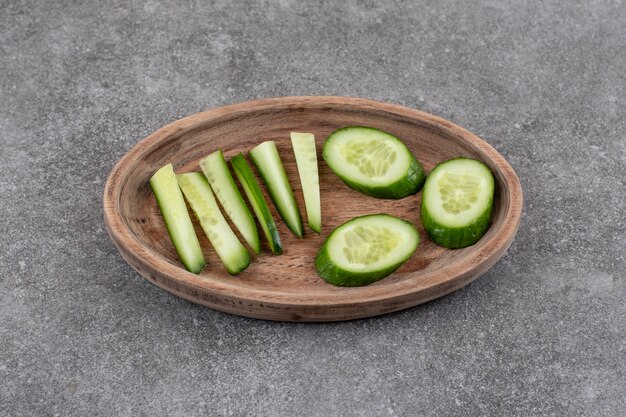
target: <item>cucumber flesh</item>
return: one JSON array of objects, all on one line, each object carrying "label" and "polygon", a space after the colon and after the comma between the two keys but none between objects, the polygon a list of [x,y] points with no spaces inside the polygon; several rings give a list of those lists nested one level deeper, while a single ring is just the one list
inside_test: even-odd
[{"label": "cucumber flesh", "polygon": [[299,237],[303,236],[302,222],[292,189],[289,183],[274,141],[266,141],[252,149],[249,153],[262,178],[279,213],[291,231]]},{"label": "cucumber flesh", "polygon": [[270,248],[274,254],[282,254],[282,246],[280,237],[275,223],[260,187],[252,171],[245,158],[241,153],[231,159],[231,164],[238,179],[242,186],[263,231],[268,241]]},{"label": "cucumber flesh", "polygon": [[291,132],[291,141],[296,160],[304,198],[308,223],[310,228],[319,234],[321,231],[321,210],[319,180],[317,156],[314,134],[309,133]]},{"label": "cucumber flesh", "polygon": [[218,200],[233,223],[244,239],[257,255],[260,251],[260,245],[258,233],[254,220],[250,211],[246,205],[241,194],[238,189],[225,161],[222,151],[218,150],[204,158],[200,162],[200,166]]},{"label": "cucumber flesh", "polygon": [[149,182],[154,193],[170,237],[179,258],[187,270],[197,274],[201,272],[205,265],[205,260],[182,194],[176,180],[172,165],[169,164],[159,169],[151,178]]},{"label": "cucumber flesh", "polygon": [[361,286],[377,281],[389,275],[410,258],[417,248],[419,241],[419,235],[414,225],[409,222],[387,214],[373,214],[355,218],[339,226],[329,235],[316,256],[315,265],[318,275],[331,284],[342,286]]},{"label": "cucumber flesh", "polygon": [[488,229],[492,210],[494,191],[494,178],[488,167],[481,162],[474,159],[464,158],[456,158],[437,165],[429,175],[423,190],[421,210],[421,218],[425,229],[433,241],[446,248],[460,248],[472,245],[478,241]]},{"label": "cucumber flesh", "polygon": [[331,169],[350,187],[356,190],[378,198],[400,199],[418,192],[423,185],[426,177],[421,165],[402,141],[389,133],[371,127],[355,126],[348,126],[335,131],[328,136],[324,142],[323,149],[323,157]]},{"label": "cucumber flesh", "polygon": [[200,172],[178,174],[176,178],[182,191],[214,249],[229,273],[235,275],[246,269],[250,262],[250,256],[248,252],[236,236],[220,211],[212,191],[205,177]]}]

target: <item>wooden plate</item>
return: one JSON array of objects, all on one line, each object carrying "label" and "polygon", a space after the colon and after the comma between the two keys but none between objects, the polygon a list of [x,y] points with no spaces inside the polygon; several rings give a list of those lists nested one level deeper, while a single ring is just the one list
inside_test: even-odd
[{"label": "wooden plate", "polygon": [[[361,99],[342,97],[288,97],[254,101],[217,108],[190,116],[163,127],[140,142],[119,161],[111,173],[104,190],[104,214],[110,236],[126,261],[149,281],[183,298],[220,311],[263,319],[293,321],[329,321],[353,319],[396,311],[425,302],[457,290],[483,274],[505,253],[516,233],[522,209],[522,191],[516,174],[503,157],[488,144],[464,129],[433,115],[396,105]],[[243,273],[235,277],[227,273],[199,227],[195,224],[208,264],[200,276],[187,272],[179,261],[170,241],[148,182],[152,174],[163,165],[172,162],[177,173],[199,170],[198,160],[220,147],[227,158],[250,149],[262,141],[275,140],[304,218],[304,202],[289,136],[290,131],[314,132],[317,141],[320,176],[323,229],[319,236],[305,226],[305,237],[299,240],[286,227],[272,206],[284,247],[283,255],[273,257],[262,235],[262,252]],[[496,190],[491,227],[477,244],[465,249],[448,250],[431,242],[421,225],[419,213],[421,193],[401,200],[381,200],[363,195],[346,187],[322,160],[321,151],[324,138],[335,129],[348,125],[367,125],[387,131],[403,139],[428,173],[438,163],[457,156],[473,157],[484,161],[495,174]],[[339,288],[326,283],[317,276],[313,264],[314,258],[325,237],[338,225],[359,214],[386,212],[411,221],[418,226],[422,242],[413,257],[391,276],[372,285],[356,288]]]}]

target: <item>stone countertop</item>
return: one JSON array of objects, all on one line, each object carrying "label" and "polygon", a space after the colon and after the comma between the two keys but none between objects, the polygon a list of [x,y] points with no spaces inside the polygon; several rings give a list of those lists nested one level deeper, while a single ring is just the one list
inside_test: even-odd
[{"label": "stone countertop", "polygon": [[[175,1],[87,2],[4,1],[0,15],[0,204],[3,242],[0,258],[0,416],[250,415],[283,416],[551,415],[618,416],[626,411],[626,182],[626,4],[622,1],[529,2],[373,1],[324,2],[270,1],[217,1],[181,6]],[[103,221],[101,194],[112,165],[142,138],[173,120],[205,109],[256,98],[290,95],[347,95],[396,103],[442,116],[481,136],[507,158],[520,177],[526,201],[518,235],[507,254],[483,277],[449,296],[394,314],[342,323],[296,324],[260,321],[224,314],[186,302],[146,282],[123,261],[109,239]]]}]

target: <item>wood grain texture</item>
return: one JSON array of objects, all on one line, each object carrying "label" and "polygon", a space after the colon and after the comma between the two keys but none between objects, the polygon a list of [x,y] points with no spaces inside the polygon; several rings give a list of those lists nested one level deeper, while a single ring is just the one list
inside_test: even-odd
[{"label": "wood grain texture", "polygon": [[[488,144],[466,130],[436,116],[397,105],[347,97],[288,97],[261,100],[226,106],[193,115],[165,126],[140,142],[123,157],[112,170],[104,190],[104,214],[110,236],[126,261],[149,281],[183,298],[220,311],[263,319],[293,321],[329,321],[355,319],[399,310],[425,302],[459,289],[484,273],[505,253],[516,233],[522,211],[522,190],[515,172],[502,156]],[[223,149],[226,160],[240,152],[246,153],[258,143],[269,139],[276,142],[302,214],[306,219],[303,197],[289,135],[291,131],[315,133],[318,152],[323,224],[322,233],[318,236],[305,225],[305,237],[301,240],[291,233],[270,203],[284,245],[284,254],[273,256],[263,236],[261,253],[242,274],[235,277],[228,274],[199,227],[195,224],[208,264],[200,276],[187,272],[177,258],[147,180],[159,168],[171,161],[176,172],[198,171],[198,160],[217,149]],[[321,157],[323,139],[335,129],[347,125],[365,125],[388,131],[403,140],[429,173],[437,163],[459,156],[481,159],[493,170],[496,186],[492,223],[486,235],[476,244],[468,248],[452,250],[443,248],[430,241],[419,220],[421,193],[401,200],[381,200],[361,194],[349,188],[330,170]],[[326,236],[338,225],[357,215],[384,212],[412,221],[419,229],[421,243],[415,254],[394,274],[372,285],[356,288],[339,288],[326,283],[317,276],[313,264],[316,253]]]}]

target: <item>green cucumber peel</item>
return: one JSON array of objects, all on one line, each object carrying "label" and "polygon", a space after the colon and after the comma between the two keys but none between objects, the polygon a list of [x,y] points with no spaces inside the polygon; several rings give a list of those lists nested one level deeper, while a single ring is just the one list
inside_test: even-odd
[{"label": "green cucumber peel", "polygon": [[234,171],[242,187],[266,237],[272,252],[277,255],[282,253],[282,243],[275,223],[272,215],[258,183],[251,168],[242,153],[233,157],[230,161]]},{"label": "green cucumber peel", "polygon": [[205,268],[205,260],[186,205],[181,191],[178,185],[172,164],[168,164],[156,171],[149,181],[167,229],[168,233],[179,258],[187,270],[193,273],[198,274]]},{"label": "green cucumber peel", "polygon": [[235,275],[246,269],[250,263],[250,255],[246,249],[241,243],[222,214],[208,182],[204,176],[198,172],[179,174],[176,177],[179,185],[186,199],[222,263],[230,274]]},{"label": "green cucumber peel", "polygon": [[314,134],[309,133],[291,132],[291,141],[296,161],[304,198],[306,214],[309,227],[318,234],[321,232],[321,226],[322,222],[321,215],[321,206],[317,153]]},{"label": "green cucumber peel", "polygon": [[288,227],[296,236],[303,237],[303,230],[301,217],[295,199],[293,192],[288,180],[274,141],[266,141],[252,149],[249,154],[261,176],[280,215]]},{"label": "green cucumber peel", "polygon": [[246,205],[244,200],[229,170],[221,150],[217,150],[200,161],[200,166],[211,187],[212,190],[226,213],[236,228],[244,239],[257,255],[260,251],[260,244],[258,232],[252,214]]}]

